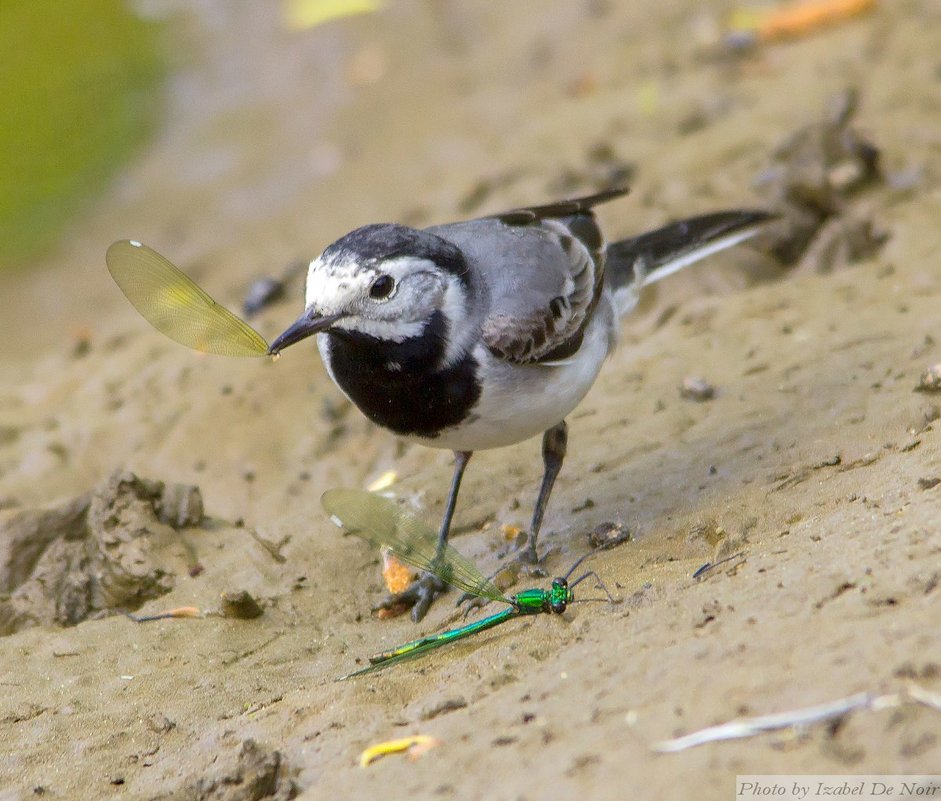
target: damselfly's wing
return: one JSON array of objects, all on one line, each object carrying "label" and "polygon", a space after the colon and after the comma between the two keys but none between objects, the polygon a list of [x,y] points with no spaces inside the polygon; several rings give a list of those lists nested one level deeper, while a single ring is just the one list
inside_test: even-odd
[{"label": "damselfly's wing", "polygon": [[481,574],[474,564],[449,545],[445,546],[441,560],[436,559],[437,533],[420,520],[389,499],[363,490],[333,489],[324,493],[321,500],[324,507],[335,523],[376,546],[388,548],[401,560],[419,569],[433,573],[442,580],[463,591],[492,600],[509,602],[496,586]]},{"label": "damselfly's wing", "polygon": [[124,240],[113,243],[107,252],[106,259],[109,270],[116,283],[137,311],[159,331],[180,344],[199,351],[226,356],[265,356],[268,351],[268,344],[263,337],[244,321],[216,302],[193,281],[159,253],[136,241]]}]

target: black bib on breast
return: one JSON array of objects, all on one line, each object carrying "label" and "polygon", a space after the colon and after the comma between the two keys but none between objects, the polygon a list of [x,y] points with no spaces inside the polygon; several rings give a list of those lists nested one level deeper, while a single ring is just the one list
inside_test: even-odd
[{"label": "black bib on breast", "polygon": [[335,329],[325,333],[329,340],[329,366],[337,383],[363,413],[373,422],[398,434],[434,438],[443,430],[458,424],[467,418],[480,397],[481,389],[476,377],[477,361],[468,353],[450,367],[439,368],[445,348],[447,324],[442,312],[434,312],[420,336],[396,342],[379,339],[359,332]]}]

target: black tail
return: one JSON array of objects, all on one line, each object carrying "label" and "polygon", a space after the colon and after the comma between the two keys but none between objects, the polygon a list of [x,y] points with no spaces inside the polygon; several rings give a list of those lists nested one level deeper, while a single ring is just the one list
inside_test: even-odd
[{"label": "black tail", "polygon": [[777,217],[774,213],[758,210],[737,210],[708,214],[671,223],[653,231],[608,245],[605,272],[607,282],[614,290],[631,289],[635,292],[644,286],[659,280],[708,256],[744,241],[754,235],[767,223]]}]

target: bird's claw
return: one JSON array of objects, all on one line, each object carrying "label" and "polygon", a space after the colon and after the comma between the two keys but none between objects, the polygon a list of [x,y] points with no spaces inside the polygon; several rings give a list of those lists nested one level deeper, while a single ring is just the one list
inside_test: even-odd
[{"label": "bird's claw", "polygon": [[[518,562],[526,565],[537,566],[541,561],[537,553],[535,540],[531,535],[527,537],[526,544],[519,547],[516,558]],[[533,573],[532,575],[537,575],[546,576],[545,572],[537,567],[535,569],[542,572]]]},{"label": "bird's claw", "polygon": [[457,601],[456,606],[460,607],[463,604],[465,604],[462,614],[462,618],[466,619],[472,610],[482,609],[490,603],[490,599],[485,598],[473,595],[465,591]]},{"label": "bird's claw", "polygon": [[549,575],[547,571],[540,566],[549,554],[548,551],[543,557],[539,557],[536,547],[536,541],[531,535],[527,537],[525,544],[521,544],[517,550],[516,556],[514,562],[517,575],[521,572],[530,577],[543,578]]},{"label": "bird's claw", "polygon": [[394,611],[400,613],[410,608],[413,622],[421,621],[436,598],[448,588],[442,580],[430,573],[425,573],[415,581],[403,592],[391,595],[374,608],[378,610]]}]

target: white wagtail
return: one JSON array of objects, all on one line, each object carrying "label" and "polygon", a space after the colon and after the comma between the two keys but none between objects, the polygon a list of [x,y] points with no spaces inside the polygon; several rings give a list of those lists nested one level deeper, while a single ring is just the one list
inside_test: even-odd
[{"label": "white wagtail", "polygon": [[[588,196],[420,230],[396,224],[369,224],[343,236],[309,264],[305,312],[269,346],[271,355],[316,333],[322,358],[333,381],[371,421],[409,440],[455,451],[455,468],[439,533],[439,549],[447,540],[463,473],[474,450],[507,446],[541,433],[544,473],[521,560],[537,563],[536,543],[547,502],[566,453],[567,427],[564,419],[587,394],[618,337],[618,318],[635,307],[641,288],[707,256],[753,236],[773,215],[763,211],[733,210],[686,219],[642,235],[606,245],[592,208],[627,192],[623,188]],[[427,575],[395,600],[412,604],[412,618],[419,621],[444,585]]]}]

